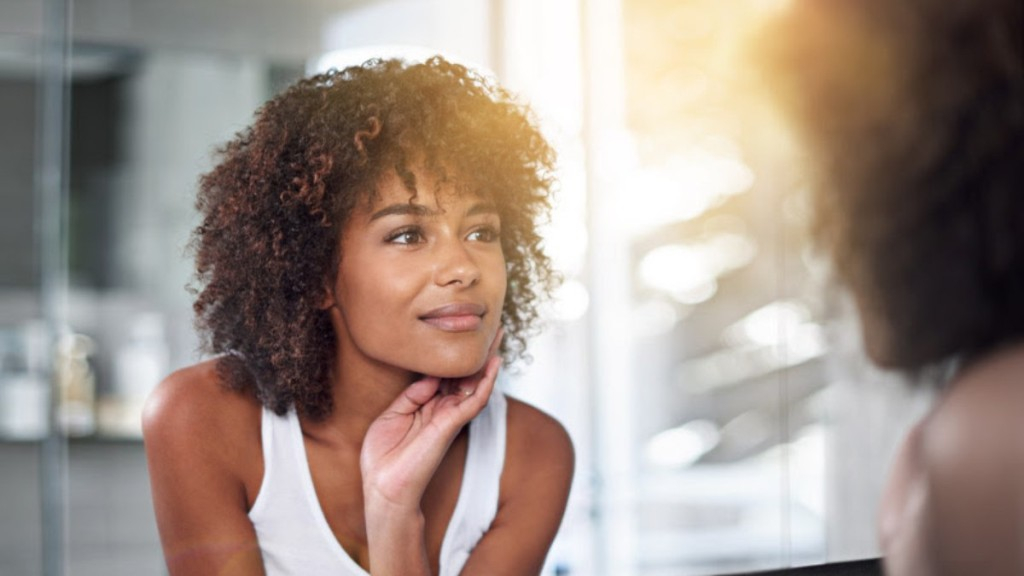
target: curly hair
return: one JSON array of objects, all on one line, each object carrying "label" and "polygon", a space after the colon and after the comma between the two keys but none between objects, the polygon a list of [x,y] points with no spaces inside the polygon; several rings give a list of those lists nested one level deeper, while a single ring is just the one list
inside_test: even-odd
[{"label": "curly hair", "polygon": [[811,0],[803,2],[758,38],[769,78],[817,167],[820,178],[814,193],[815,238],[833,257],[838,276],[881,317],[890,333],[883,353],[888,366],[914,372],[950,359],[969,360],[1024,336],[1024,50],[1021,0]]},{"label": "curly hair", "polygon": [[537,300],[548,296],[557,278],[542,248],[537,226],[550,208],[554,152],[538,129],[529,110],[501,88],[465,67],[436,56],[422,63],[380,59],[302,79],[258,109],[253,124],[217,151],[220,163],[200,179],[196,204],[203,221],[193,232],[191,248],[195,256],[194,309],[204,351],[219,355],[218,370],[230,388],[252,391],[263,404],[281,414],[291,406],[313,419],[325,417],[333,408],[328,376],[335,352],[335,337],[328,312],[320,308],[325,288],[333,281],[338,267],[340,234],[356,205],[377,195],[376,184],[386,171],[397,171],[413,199],[417,190],[412,164],[461,191],[474,191],[495,205],[502,221],[501,245],[506,259],[508,286],[501,319],[507,334],[501,350],[507,360],[525,353],[525,338],[538,319]]}]

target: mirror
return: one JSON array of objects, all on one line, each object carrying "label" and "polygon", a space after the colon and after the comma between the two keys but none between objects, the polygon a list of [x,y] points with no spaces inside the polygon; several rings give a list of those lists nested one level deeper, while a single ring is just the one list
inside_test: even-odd
[{"label": "mirror", "polygon": [[[866,365],[856,339],[856,318],[809,248],[801,173],[778,159],[788,145],[754,102],[728,54],[772,2],[631,0],[619,2],[332,0],[244,3],[202,0],[75,0],[21,0],[0,5],[0,423],[0,516],[19,519],[0,523],[0,557],[11,573],[145,574],[163,572],[139,433],[141,403],[164,374],[198,360],[188,284],[192,267],[187,252],[197,177],[210,167],[214,149],[244,127],[263,101],[313,69],[371,54],[408,54],[435,48],[481,66],[532,105],[559,153],[559,197],[546,233],[550,253],[566,279],[550,309],[547,329],[530,344],[534,360],[506,378],[504,387],[562,419],[577,445],[577,477],[567,514],[544,574],[708,574],[877,556],[873,511],[894,443],[927,402]],[[62,39],[61,15],[70,15],[66,49],[48,58],[46,39]],[[61,177],[56,187],[45,184],[47,169]]]}]

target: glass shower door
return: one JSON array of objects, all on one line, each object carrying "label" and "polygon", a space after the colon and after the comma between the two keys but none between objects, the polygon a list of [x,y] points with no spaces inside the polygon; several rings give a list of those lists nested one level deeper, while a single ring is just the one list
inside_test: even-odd
[{"label": "glass shower door", "polygon": [[57,422],[61,394],[56,391],[61,371],[55,355],[66,312],[67,258],[66,242],[67,174],[66,142],[68,98],[67,65],[67,3],[63,0],[26,0],[0,5],[0,142],[0,324],[0,491],[0,568],[5,573],[57,575],[64,572],[64,528],[68,446]]}]

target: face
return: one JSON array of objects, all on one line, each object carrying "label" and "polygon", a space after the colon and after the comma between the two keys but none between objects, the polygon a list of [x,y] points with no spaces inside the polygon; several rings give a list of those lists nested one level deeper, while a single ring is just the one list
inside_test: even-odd
[{"label": "face", "polygon": [[340,362],[347,368],[363,363],[438,377],[459,377],[473,374],[485,364],[489,347],[499,328],[506,288],[505,262],[500,242],[500,218],[493,206],[472,193],[459,194],[446,184],[437,189],[435,180],[416,170],[417,192],[414,200],[395,172],[384,176],[378,184],[378,197],[356,209],[342,232],[340,266],[333,290],[333,321],[338,341]]}]

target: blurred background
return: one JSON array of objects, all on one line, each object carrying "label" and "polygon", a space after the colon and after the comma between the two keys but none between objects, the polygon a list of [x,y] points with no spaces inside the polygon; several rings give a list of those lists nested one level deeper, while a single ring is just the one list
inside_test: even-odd
[{"label": "blurred background", "polygon": [[494,76],[533,107],[560,155],[557,205],[545,231],[548,249],[566,280],[546,313],[546,328],[531,344],[533,360],[502,376],[505,389],[559,417],[573,436],[579,461],[569,509],[544,573],[554,575],[666,576],[725,573],[877,556],[875,510],[889,461],[900,437],[931,400],[865,363],[851,305],[807,237],[808,211],[801,156],[744,63],[744,38],[787,5],[784,0],[1,0],[0,5],[0,576],[165,574],[153,516],[140,433],[140,406],[151,389],[169,371],[200,359],[191,321],[188,244],[197,176],[211,167],[211,150],[248,124],[259,104],[304,74],[377,56],[421,57],[439,52]]}]

